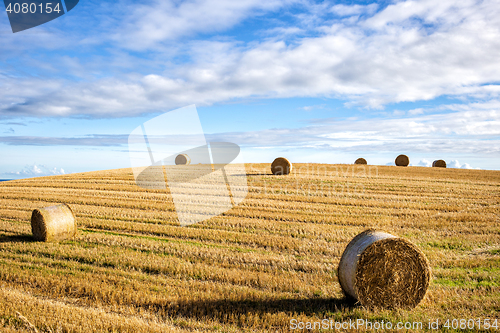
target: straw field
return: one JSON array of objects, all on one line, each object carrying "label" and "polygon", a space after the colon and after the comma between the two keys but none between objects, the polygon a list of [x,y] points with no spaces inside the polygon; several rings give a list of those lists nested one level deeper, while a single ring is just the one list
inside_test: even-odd
[{"label": "straw field", "polygon": [[[172,198],[167,190],[147,190],[136,187],[130,168],[5,182],[0,183],[0,331],[75,332],[188,332],[199,331],[222,332],[289,332],[291,327],[325,320],[339,323],[360,320],[375,322],[408,323],[417,329],[439,320],[440,330],[447,331],[443,324],[473,319],[474,330],[500,318],[500,171],[494,171],[388,166],[296,164],[291,174],[286,176],[271,176],[269,164],[247,164],[249,194],[241,204],[218,217],[187,227],[179,227]],[[412,310],[367,310],[344,298],[335,272],[344,248],[355,235],[368,228],[380,229],[409,240],[420,248],[428,259],[432,270],[432,279],[427,294],[420,305]],[[32,209],[63,203],[69,204],[76,216],[79,230],[74,239],[57,243],[32,242],[30,220]]]}]

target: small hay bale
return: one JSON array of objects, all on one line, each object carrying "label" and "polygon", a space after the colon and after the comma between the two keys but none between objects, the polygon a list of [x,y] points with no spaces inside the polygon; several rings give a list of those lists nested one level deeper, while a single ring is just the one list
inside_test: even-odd
[{"label": "small hay bale", "polygon": [[277,175],[288,175],[292,170],[292,166],[291,162],[287,159],[283,157],[277,157],[273,162],[271,166],[271,170],[272,174]]},{"label": "small hay bale", "polygon": [[355,164],[366,165],[367,165],[367,163],[366,159],[362,158],[358,158],[355,162]]},{"label": "small hay bale", "polygon": [[410,161],[408,156],[401,154],[403,155],[399,155],[395,160],[396,167],[397,166],[403,166],[405,167],[409,165]]},{"label": "small hay bale", "polygon": [[178,165],[189,165],[191,161],[190,157],[186,154],[180,154],[176,156],[175,160],[175,164]]},{"label": "small hay bale", "polygon": [[447,166],[445,161],[443,160],[436,160],[432,163],[432,167],[446,168]]},{"label": "small hay bale", "polygon": [[75,236],[77,228],[74,214],[71,209],[66,203],[33,210],[31,220],[32,232],[35,240],[47,242],[59,241],[71,238]]},{"label": "small hay bale", "polygon": [[345,294],[356,299],[364,306],[368,308],[384,308],[393,309],[398,308],[411,309],[417,306],[424,297],[430,282],[431,271],[428,260],[420,249],[410,242],[387,233],[380,231],[369,229],[356,236],[347,246],[341,258],[338,269],[338,276],[341,287]]}]

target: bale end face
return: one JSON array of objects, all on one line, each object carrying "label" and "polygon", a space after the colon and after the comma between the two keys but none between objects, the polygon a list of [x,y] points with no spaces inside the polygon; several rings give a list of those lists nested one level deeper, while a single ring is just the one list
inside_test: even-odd
[{"label": "bale end face", "polygon": [[292,171],[292,167],[293,167],[291,163],[288,159],[281,157],[279,157],[274,160],[271,166],[271,170],[272,174],[277,175],[287,175]]},{"label": "bale end face", "polygon": [[365,306],[371,308],[383,308],[394,309],[398,308],[407,309],[413,309],[419,304],[426,294],[430,281],[430,267],[425,255],[413,244],[401,238],[392,238],[378,241],[369,246],[361,255],[358,262],[355,279],[355,288],[360,302]]},{"label": "bale end face", "polygon": [[435,167],[446,168],[447,166],[446,162],[443,160],[436,160],[432,163],[432,167]]},{"label": "bale end face", "polygon": [[404,167],[408,166],[410,161],[409,162],[409,157],[405,155],[399,155],[395,160],[395,161],[396,166],[404,166]]},{"label": "bale end face", "polygon": [[355,162],[355,164],[363,165],[367,165],[367,163],[366,159],[362,158],[358,158]]},{"label": "bale end face", "polygon": [[76,235],[77,228],[76,226],[75,217],[70,207],[64,203],[57,205],[33,210],[31,220],[32,232],[35,240],[39,241],[48,242],[59,241],[72,238]]},{"label": "bale end face", "polygon": [[186,154],[180,154],[176,156],[175,160],[175,164],[178,165],[189,165],[191,161],[190,157]]}]

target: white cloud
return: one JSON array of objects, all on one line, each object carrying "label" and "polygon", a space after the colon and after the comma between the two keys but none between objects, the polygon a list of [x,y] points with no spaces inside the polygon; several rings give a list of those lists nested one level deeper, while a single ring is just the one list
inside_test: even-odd
[{"label": "white cloud", "polygon": [[[319,122],[313,122],[311,126],[289,129],[278,129],[238,133],[224,133],[209,139],[213,141],[217,140],[234,142],[243,146],[276,147],[307,147],[322,150],[378,152],[383,153],[399,153],[404,152],[442,154],[450,156],[462,154],[476,154],[496,158],[500,158],[500,112],[486,112],[482,110],[474,110],[471,105],[471,110],[429,114],[427,111],[425,116],[413,117],[397,117],[366,119],[323,119]],[[418,165],[428,165],[432,163],[427,160],[422,160]]]},{"label": "white cloud", "polygon": [[409,115],[419,115],[424,113],[424,112],[423,108],[418,108],[410,110],[408,112]]},{"label": "white cloud", "polygon": [[326,105],[327,104],[322,104],[320,105],[314,105],[301,107],[301,109],[302,109],[309,112],[310,111],[317,109],[325,109]]},{"label": "white cloud", "polygon": [[365,13],[372,14],[377,10],[378,6],[377,4],[372,4],[364,6],[362,5],[347,5],[339,4],[331,7],[331,11],[337,15],[342,16],[347,16],[365,14]]},{"label": "white cloud", "polygon": [[426,159],[423,159],[418,162],[417,166],[430,167],[432,166],[432,162],[430,162],[430,161]]},{"label": "white cloud", "polygon": [[55,167],[53,168],[49,168],[44,165],[37,165],[36,163],[32,165],[28,165],[20,171],[12,172],[8,172],[5,174],[11,175],[15,175],[32,177],[36,177],[56,175],[60,175],[65,174],[65,173],[64,169],[60,168],[59,169]]},{"label": "white cloud", "polygon": [[263,33],[264,35],[269,36],[274,39],[283,39],[290,36],[297,35],[305,33],[305,30],[301,28],[297,27],[275,27],[277,28],[272,28],[267,30]]},{"label": "white cloud", "polygon": [[[325,10],[326,5],[308,5],[313,13],[312,27],[307,26],[317,37],[297,38],[290,43],[277,39],[239,43],[228,39],[164,43],[169,40],[205,32],[222,32],[249,17],[286,7],[293,1],[223,0],[195,0],[177,5],[172,1],[136,5],[123,25],[118,25],[113,36],[117,49],[132,48],[139,51],[152,51],[151,58],[135,59],[143,64],[167,68],[148,74],[131,73],[126,75],[75,82],[57,79],[12,76],[3,75],[3,86],[7,88],[0,91],[0,112],[4,114],[59,115],[126,116],[175,108],[191,104],[206,105],[240,98],[257,97],[269,98],[314,97],[342,98],[348,100],[347,105],[380,108],[389,103],[428,100],[444,95],[496,99],[500,97],[500,87],[492,84],[500,77],[497,55],[500,51],[500,8],[496,0],[435,1],[431,0],[397,2],[370,16],[357,18],[353,21],[324,19],[317,11]],[[330,8],[349,16],[363,11],[369,13],[368,6],[336,5]],[[181,63],[169,63],[180,43],[190,61]],[[68,60],[60,64],[81,73],[79,62]],[[299,31],[305,27],[286,26],[289,31]],[[419,114],[419,109],[409,111],[410,116]],[[102,59],[102,69],[110,64]],[[481,124],[478,129],[468,129],[473,132],[484,129]],[[133,62],[129,57],[124,62]],[[102,39],[102,44],[110,41]]]},{"label": "white cloud", "polygon": [[460,163],[458,160],[452,160],[451,162],[447,164],[448,169],[449,168],[453,168],[470,169],[479,169],[481,168],[477,168],[471,167],[471,165],[467,163],[461,164]]},{"label": "white cloud", "polygon": [[[404,114],[398,116],[390,115],[367,119],[350,117],[346,118],[315,119],[298,128],[278,128],[254,131],[219,133],[206,135],[209,141],[227,141],[236,143],[243,147],[258,147],[279,148],[308,147],[312,149],[322,150],[378,152],[382,154],[388,152],[392,154],[408,152],[417,153],[421,156],[446,156],[458,158],[463,154],[482,156],[492,159],[500,159],[500,101],[495,103],[491,101],[486,103],[471,103],[462,105],[450,104],[431,109],[424,109],[423,115],[411,116]],[[126,144],[126,135],[117,134],[113,135],[90,135],[75,137],[9,136],[0,137],[0,141],[8,145],[63,145],[86,146],[118,146]]]},{"label": "white cloud", "polygon": [[176,39],[198,33],[204,34],[222,31],[233,26],[249,16],[254,16],[264,12],[276,10],[295,1],[289,0],[282,1],[276,0],[263,1],[259,0],[197,0],[180,2],[174,1],[157,0],[149,3],[131,5],[131,12],[123,18],[124,22],[116,31],[113,38],[120,46],[136,50],[142,50],[155,47],[159,42]]}]

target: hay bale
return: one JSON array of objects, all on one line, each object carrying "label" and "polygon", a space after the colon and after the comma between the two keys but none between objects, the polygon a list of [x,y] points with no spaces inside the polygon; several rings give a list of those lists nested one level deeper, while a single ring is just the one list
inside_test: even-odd
[{"label": "hay bale", "polygon": [[356,299],[364,306],[370,308],[378,307],[391,309],[398,308],[411,309],[417,306],[425,295],[430,282],[431,271],[427,259],[420,249],[410,242],[387,233],[380,231],[369,229],[356,236],[347,246],[341,258],[338,269],[338,276],[341,287],[345,294]]},{"label": "hay bale", "polygon": [[33,210],[31,220],[32,232],[35,240],[47,242],[58,241],[68,239],[75,236],[77,229],[74,215],[70,207],[66,203]]},{"label": "hay bale", "polygon": [[396,167],[397,166],[403,166],[405,167],[409,165],[410,161],[408,156],[401,154],[403,155],[399,155],[395,160]]},{"label": "hay bale", "polygon": [[189,165],[191,161],[190,157],[186,154],[180,154],[176,156],[175,160],[175,164],[178,165]]},{"label": "hay bale", "polygon": [[446,162],[443,160],[436,160],[432,163],[432,167],[436,167],[445,168],[447,167]]},{"label": "hay bale", "polygon": [[272,174],[277,175],[287,175],[292,171],[292,167],[293,167],[291,163],[288,159],[281,157],[277,157],[273,162],[271,166],[271,170]]},{"label": "hay bale", "polygon": [[355,164],[366,165],[367,165],[367,163],[366,159],[362,158],[358,158],[355,162]]}]

